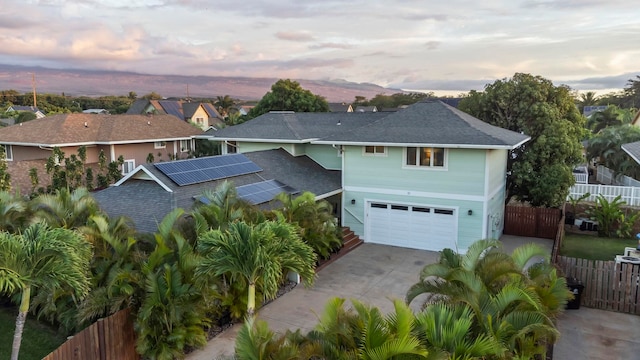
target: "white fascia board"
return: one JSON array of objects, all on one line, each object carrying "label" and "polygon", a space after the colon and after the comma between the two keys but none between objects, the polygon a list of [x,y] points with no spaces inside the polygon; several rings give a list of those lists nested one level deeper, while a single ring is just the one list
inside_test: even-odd
[{"label": "white fascia board", "polygon": [[143,166],[139,164],[139,166],[129,173],[127,174],[112,186],[119,186],[128,180],[141,171],[148,175],[149,177],[164,189],[168,192],[173,192],[169,187],[156,177],[156,176]]},{"label": "white fascia board", "polygon": [[239,142],[262,143],[288,143],[297,144],[306,143],[310,143],[318,139],[316,139],[290,140],[292,139],[265,139],[247,138],[221,137],[213,136],[211,137],[205,137],[210,140],[215,141],[235,141]]},{"label": "white fascia board", "polygon": [[332,196],[335,195],[342,193],[343,191],[342,189],[338,189],[324,194],[318,195],[315,197],[315,201],[318,201]]},{"label": "white fascia board", "polygon": [[338,145],[353,146],[368,146],[375,145],[393,147],[435,147],[453,149],[459,148],[462,149],[501,149],[512,150],[518,146],[525,142],[525,141],[513,146],[511,145],[485,145],[463,144],[444,144],[422,143],[398,143],[376,142],[356,142],[334,141],[327,141],[320,140],[316,141],[311,141],[312,144]]}]

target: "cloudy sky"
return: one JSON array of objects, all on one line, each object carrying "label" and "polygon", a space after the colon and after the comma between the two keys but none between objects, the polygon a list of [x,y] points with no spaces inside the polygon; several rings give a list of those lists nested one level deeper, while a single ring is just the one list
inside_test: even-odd
[{"label": "cloudy sky", "polygon": [[56,68],[116,70],[155,74],[267,77],[306,79],[342,79],[404,89],[461,92],[481,88],[488,83],[521,71],[543,76],[559,84],[568,84],[575,89],[607,91],[624,87],[628,79],[640,74],[640,7],[632,0],[451,0],[445,1],[423,0],[30,0],[0,0],[0,64],[33,65]]}]

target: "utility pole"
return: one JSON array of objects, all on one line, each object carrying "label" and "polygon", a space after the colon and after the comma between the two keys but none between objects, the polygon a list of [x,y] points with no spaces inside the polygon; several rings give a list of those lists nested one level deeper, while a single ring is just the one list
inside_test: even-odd
[{"label": "utility pole", "polygon": [[187,96],[186,98],[187,102],[191,102],[191,101],[189,93],[189,85],[187,82],[186,87],[186,96]]},{"label": "utility pole", "polygon": [[33,100],[34,108],[37,108],[36,91],[35,75],[35,71],[33,74],[32,72],[32,82],[33,96]]}]

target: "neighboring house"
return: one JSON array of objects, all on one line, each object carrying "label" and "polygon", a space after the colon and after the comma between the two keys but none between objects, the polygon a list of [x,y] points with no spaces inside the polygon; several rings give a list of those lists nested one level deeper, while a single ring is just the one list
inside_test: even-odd
[{"label": "neighboring house", "polygon": [[89,114],[109,114],[109,111],[105,109],[85,109],[87,110],[83,110],[82,113]]},{"label": "neighboring house", "polygon": [[627,154],[633,158],[633,160],[640,164],[640,141],[636,142],[624,144],[621,147]]},{"label": "neighboring house", "polygon": [[351,104],[349,104],[342,102],[344,103],[328,103],[330,112],[352,112],[354,111]]},{"label": "neighboring house", "polygon": [[255,107],[256,106],[250,105],[241,105],[236,107],[237,111],[241,114],[239,115],[247,115],[251,109]]},{"label": "neighboring house", "polygon": [[26,106],[12,105],[7,108],[7,112],[15,111],[16,112],[23,112],[21,111],[31,112],[35,114],[37,119],[44,118],[46,115],[36,107],[32,106]]},{"label": "neighboring house", "polygon": [[590,117],[593,113],[598,112],[605,111],[608,107],[607,105],[603,105],[601,106],[584,106],[583,111],[583,115],[586,117]]},{"label": "neighboring house", "polygon": [[378,110],[376,106],[357,106],[355,110],[355,112],[378,112]]},{"label": "neighboring house", "polygon": [[349,227],[367,242],[438,251],[448,247],[463,252],[476,240],[486,238],[500,238],[503,228],[507,160],[509,152],[529,140],[528,136],[490,125],[439,101],[430,100],[417,103],[404,109],[388,113],[313,113],[271,112],[239,125],[205,133],[211,140],[224,142],[223,152],[238,152],[249,156],[252,152],[281,148],[294,156],[307,156],[326,169],[341,171],[340,217],[341,225]]},{"label": "neighboring house", "polygon": [[159,100],[137,99],[131,106],[125,114],[165,114],[172,115],[183,121],[191,122],[199,126],[201,129],[206,130],[211,127],[220,128],[224,123],[222,116],[218,112],[213,105],[209,103],[191,102],[187,102],[180,100]]},{"label": "neighboring house", "polygon": [[253,152],[245,154],[231,154],[151,164],[142,164],[114,185],[93,194],[102,209],[111,217],[123,215],[131,218],[138,232],[157,232],[157,226],[167,214],[177,207],[189,211],[198,201],[206,203],[203,193],[207,190],[213,190],[224,181],[231,181],[236,187],[239,197],[256,205],[266,207],[274,196],[284,191],[293,195],[308,191],[314,192],[317,199],[326,199],[330,201],[341,189],[339,171],[326,170],[306,156],[294,157],[282,149]]},{"label": "neighboring house", "polygon": [[126,160],[122,168],[123,175],[129,172],[138,165],[146,162],[151,153],[156,161],[166,161],[174,157],[185,158],[194,147],[195,142],[194,137],[203,132],[193,126],[168,115],[106,115],[74,113],[56,115],[11,126],[0,129],[0,145],[5,146],[13,188],[20,188],[23,192],[31,188],[28,172],[32,168],[38,169],[40,186],[46,186],[45,180],[49,177],[45,173],[44,166],[54,147],[58,147],[68,156],[77,153],[78,147],[85,146],[87,150],[87,165],[97,165],[100,151],[104,152],[108,162],[115,161],[121,156]]}]

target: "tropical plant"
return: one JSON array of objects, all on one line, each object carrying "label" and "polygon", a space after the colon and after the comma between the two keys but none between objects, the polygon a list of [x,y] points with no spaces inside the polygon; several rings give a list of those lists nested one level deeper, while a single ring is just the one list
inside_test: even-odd
[{"label": "tropical plant", "polygon": [[19,314],[17,318],[11,360],[17,360],[26,316],[30,308],[31,292],[36,290],[50,293],[57,289],[67,289],[73,293],[76,301],[81,300],[89,291],[90,286],[89,265],[92,253],[91,246],[81,235],[71,230],[58,228],[52,229],[41,223],[29,225],[22,234],[11,234],[7,232],[0,233],[0,292],[11,294],[15,293],[20,294]]},{"label": "tropical plant", "polygon": [[28,206],[24,199],[17,194],[13,194],[7,191],[0,191],[0,231],[6,231],[12,233],[17,232],[24,227],[28,220],[29,215],[28,212]]},{"label": "tropical plant", "polygon": [[597,161],[613,171],[617,175],[626,175],[632,177],[640,176],[640,166],[620,147],[624,144],[640,141],[640,128],[635,126],[625,125],[605,128],[589,140],[589,144],[587,150],[587,157],[591,159],[597,159]]},{"label": "tropical plant", "polygon": [[630,122],[625,118],[624,114],[618,107],[614,105],[609,105],[606,109],[602,111],[598,111],[594,113],[588,118],[587,123],[587,128],[591,130],[595,134],[608,127],[622,125]]},{"label": "tropical plant", "polygon": [[195,221],[196,233],[200,234],[212,229],[220,228],[226,229],[229,223],[237,221],[244,218],[245,214],[251,208],[250,204],[242,200],[238,197],[236,189],[232,182],[228,181],[224,181],[213,190],[205,190],[202,195],[202,200],[198,202],[195,208],[191,214]]},{"label": "tropical plant", "polygon": [[571,295],[563,278],[559,278],[554,267],[550,265],[548,252],[533,243],[518,248],[510,255],[503,252],[497,240],[482,240],[472,244],[464,255],[454,253],[451,249],[443,249],[438,263],[425,266],[420,274],[420,281],[411,287],[407,293],[407,303],[411,302],[421,295],[427,295],[424,308],[428,309],[433,303],[464,304],[470,307],[482,331],[475,333],[476,337],[485,334],[502,344],[503,351],[520,358],[529,358],[546,353],[545,342],[554,342],[557,334],[552,320],[560,311]]},{"label": "tropical plant", "polygon": [[265,360],[288,359],[312,359],[314,354],[313,346],[299,331],[293,332],[287,330],[284,335],[278,336],[268,328],[268,324],[264,321],[258,319],[248,318],[238,332],[236,339],[235,350],[235,358],[239,360],[252,360],[261,359]]},{"label": "tropical plant", "polygon": [[340,248],[342,243],[333,213],[331,206],[328,202],[324,200],[316,201],[315,195],[310,192],[306,192],[294,198],[289,194],[283,192],[276,196],[274,200],[280,202],[281,207],[274,212],[280,212],[288,222],[297,224],[302,230],[301,236],[303,240],[313,248],[319,258],[328,258],[332,251]]},{"label": "tropical plant", "polygon": [[228,95],[223,95],[225,96],[217,96],[216,100],[214,104],[222,117],[226,118],[235,104],[235,100]]},{"label": "tropical plant", "polygon": [[198,238],[197,249],[205,258],[198,270],[198,274],[209,277],[227,276],[231,282],[245,280],[248,286],[247,303],[247,313],[249,317],[253,316],[256,300],[256,288],[259,288],[265,298],[269,299],[274,298],[288,271],[298,273],[307,285],[313,284],[315,277],[314,267],[316,260],[316,256],[311,248],[300,239],[297,228],[293,225],[286,223],[282,218],[275,221],[266,221],[253,225],[240,221],[229,224],[228,229],[224,230],[217,229],[206,232]]},{"label": "tropical plant", "polygon": [[630,216],[626,216],[621,206],[627,203],[621,199],[621,194],[610,201],[600,193],[596,199],[596,203],[594,207],[590,208],[587,212],[591,219],[598,223],[598,235],[604,237],[629,237],[635,223],[639,216],[637,212]]},{"label": "tropical plant", "polygon": [[32,206],[35,212],[34,221],[43,221],[53,227],[61,227],[69,229],[74,229],[79,228],[85,225],[90,217],[100,212],[98,204],[85,187],[81,187],[71,191],[65,188],[56,190],[55,194],[44,194],[34,199]]},{"label": "tropical plant", "polygon": [[101,215],[95,215],[90,217],[86,226],[80,229],[87,240],[93,244],[94,250],[94,255],[91,266],[92,274],[92,290],[81,304],[77,316],[81,322],[85,322],[112,314],[123,308],[130,307],[136,310],[142,297],[141,291],[144,291],[141,265],[147,256],[136,248],[136,242],[133,229],[129,221],[122,217],[111,219]]},{"label": "tropical plant", "polygon": [[142,265],[145,291],[134,325],[138,335],[136,349],[147,359],[171,359],[184,357],[184,349],[188,346],[203,346],[206,342],[206,334],[204,328],[211,324],[207,314],[215,289],[213,282],[206,278],[197,277],[195,271],[200,265],[202,259],[194,250],[192,245],[176,230],[175,223],[183,214],[183,209],[176,209],[165,217],[158,227],[158,231],[154,236],[155,248]]}]

